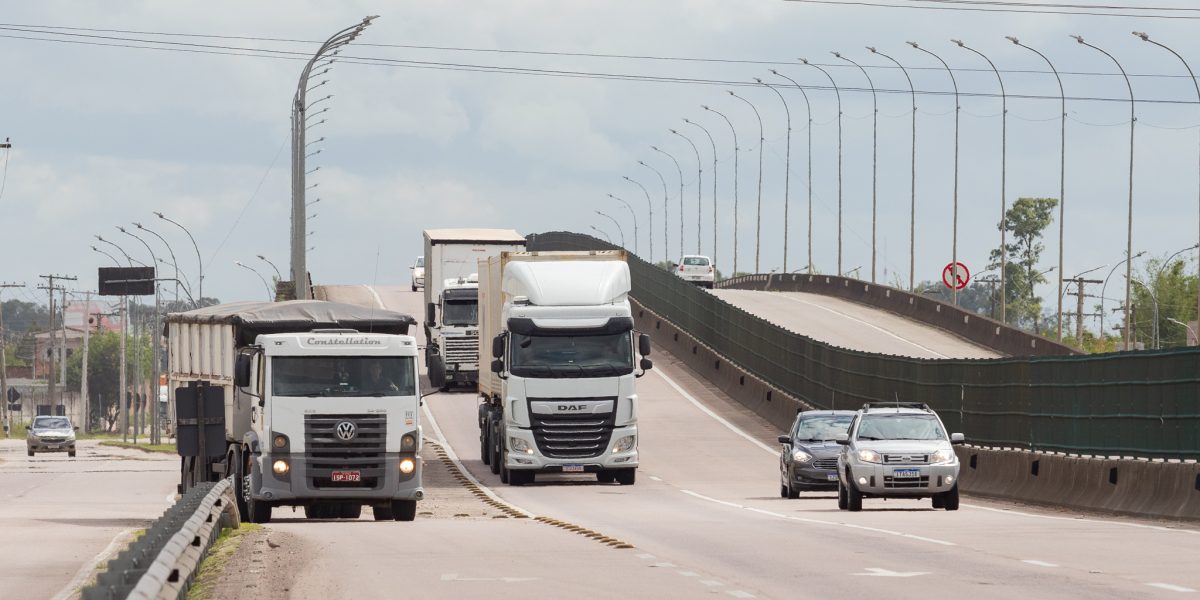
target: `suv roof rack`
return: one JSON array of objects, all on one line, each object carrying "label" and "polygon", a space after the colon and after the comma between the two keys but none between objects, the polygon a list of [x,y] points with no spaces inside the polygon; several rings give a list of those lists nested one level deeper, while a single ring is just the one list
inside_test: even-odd
[{"label": "suv roof rack", "polygon": [[923,410],[930,411],[930,407],[925,403],[921,402],[868,402],[863,405],[862,410],[867,411],[874,409],[885,409],[889,408],[894,409],[902,408]]}]

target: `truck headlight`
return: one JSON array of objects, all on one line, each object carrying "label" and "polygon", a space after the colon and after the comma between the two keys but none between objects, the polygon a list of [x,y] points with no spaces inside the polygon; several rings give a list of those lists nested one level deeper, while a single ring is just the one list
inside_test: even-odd
[{"label": "truck headlight", "polygon": [[410,474],[414,471],[415,467],[415,463],[413,459],[408,457],[401,459],[399,465],[399,469],[401,473],[406,475]]},{"label": "truck headlight", "polygon": [[805,463],[809,462],[813,458],[810,454],[802,450],[795,450],[792,455],[793,461],[801,463]]},{"label": "truck headlight", "polygon": [[401,450],[411,450],[415,449],[415,437],[411,434],[405,434],[401,440]]},{"label": "truck headlight", "polygon": [[931,456],[931,462],[934,464],[940,464],[953,462],[955,460],[956,456],[953,450],[947,449],[942,449],[935,452]]},{"label": "truck headlight", "polygon": [[286,447],[288,443],[288,437],[282,434],[275,434],[272,441],[273,446],[280,449]]},{"label": "truck headlight", "polygon": [[857,457],[859,461],[870,463],[881,463],[881,456],[877,451],[863,449],[857,451]]},{"label": "truck headlight", "polygon": [[287,461],[280,459],[273,461],[272,467],[273,471],[278,475],[282,475],[286,474],[289,470],[289,465]]},{"label": "truck headlight", "polygon": [[619,439],[612,449],[612,453],[617,453],[626,452],[634,448],[636,443],[636,436],[625,436]]},{"label": "truck headlight", "polygon": [[512,451],[531,455],[534,453],[528,442],[522,438],[514,437],[510,437],[509,444]]}]

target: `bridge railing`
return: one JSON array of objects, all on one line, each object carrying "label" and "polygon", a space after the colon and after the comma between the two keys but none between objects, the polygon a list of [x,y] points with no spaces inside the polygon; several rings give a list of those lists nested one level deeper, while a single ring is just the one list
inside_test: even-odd
[{"label": "bridge railing", "polygon": [[[644,306],[679,327],[733,363],[791,395],[820,408],[853,409],[867,402],[920,401],[937,410],[950,430],[964,433],[973,444],[1089,455],[1192,459],[1200,458],[1200,347],[1093,355],[1017,357],[998,359],[920,359],[868,353],[835,347],[786,330],[731,305],[664,270],[631,256],[632,295]],[[564,232],[530,235],[529,250],[600,250],[614,247],[589,236]]]}]

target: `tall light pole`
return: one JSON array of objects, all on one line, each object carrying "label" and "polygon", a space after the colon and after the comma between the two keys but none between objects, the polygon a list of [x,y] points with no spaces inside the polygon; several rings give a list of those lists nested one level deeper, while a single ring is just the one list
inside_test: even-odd
[{"label": "tall light pole", "polygon": [[634,239],[634,246],[635,244],[634,253],[635,255],[639,254],[638,247],[638,227],[636,214],[630,204],[623,199],[612,194],[607,194],[608,197],[618,201],[626,207],[630,214],[633,223]]},{"label": "tall light pole", "polygon": [[[1104,325],[1106,294],[1107,283],[1109,279],[1120,265],[1131,261],[1127,254],[1127,258],[1117,263],[1113,267],[1105,278],[1102,286],[1101,301],[1100,332],[1102,336],[1105,335]],[[1145,250],[1131,257],[1135,259],[1145,254]],[[1127,297],[1125,308],[1126,314],[1129,315],[1129,306]],[[1129,271],[1126,272],[1128,277]]]},{"label": "tall light pole", "polygon": [[763,152],[765,139],[762,120],[760,114],[753,103],[729,90],[726,91],[729,95],[742,101],[750,107],[756,116],[760,131],[758,155],[758,180],[757,203],[756,232],[755,243],[756,247],[755,256],[755,273],[760,273],[760,253],[761,231],[762,197],[763,159]]},{"label": "tall light pole", "polygon": [[199,308],[198,303],[203,302],[203,264],[198,247],[194,238],[188,229],[179,223],[169,218],[165,217],[163,213],[156,211],[152,213],[159,218],[172,224],[184,231],[193,245],[197,257],[198,265],[198,292],[192,308]]},{"label": "tall light pole", "polygon": [[[1091,48],[1103,54],[1113,61],[1123,76],[1127,85],[1130,101],[1129,161],[1128,187],[1127,256],[1132,254],[1132,226],[1134,187],[1134,137],[1136,121],[1136,101],[1129,77],[1117,59],[1109,53],[1094,45],[1087,43],[1081,36],[1073,35],[1071,37],[1080,44]],[[1127,265],[1125,302],[1127,309],[1130,305],[1132,280],[1132,261],[1128,261]],[[1123,334],[1126,349],[1128,350],[1131,341],[1129,337],[1131,323],[1127,312]]]},{"label": "tall light pole", "polygon": [[255,274],[260,280],[264,286],[265,290],[267,291],[268,301],[272,301],[274,299],[274,295],[264,276],[255,269],[245,264],[238,260],[233,261],[236,266],[249,270]]},{"label": "tall light pole", "polygon": [[153,343],[152,352],[152,359],[154,363],[151,375],[153,403],[148,404],[151,408],[151,443],[158,443],[158,400],[160,363],[161,339],[160,318],[161,304],[160,287],[157,278],[157,266],[158,260],[151,247],[145,240],[122,227],[118,226],[119,231],[141,242],[151,255],[152,263],[155,267],[155,275],[154,288],[155,304],[153,324],[153,332],[150,337]]},{"label": "tall light pole", "polygon": [[623,175],[623,179],[639,187],[645,196],[647,202],[648,214],[648,227],[649,255],[649,261],[652,265],[654,261],[653,220],[653,204],[649,194],[645,187],[639,182]]},{"label": "tall light pole", "polygon": [[[954,90],[955,105],[954,150],[953,200],[952,221],[952,265],[957,265],[958,190],[959,186],[959,128],[961,107],[959,100],[959,91],[956,80],[952,71],[941,57],[934,53],[921,47],[916,42],[905,42],[916,49],[932,56],[944,67],[951,80]],[[957,306],[957,285],[952,290],[952,302]],[[1005,277],[1002,272],[1001,279]]]},{"label": "tall light pole", "polygon": [[[1163,44],[1153,40],[1145,32],[1133,32],[1133,34],[1145,41],[1160,47],[1168,51],[1177,57],[1182,62],[1189,74],[1189,78],[1194,84],[1198,99],[1200,101],[1200,82],[1198,82],[1194,73],[1188,62],[1177,52],[1171,48]],[[1197,302],[1197,307],[1198,323],[1200,323],[1200,287],[1198,287]],[[1198,167],[1197,173],[1200,174],[1200,167]],[[1200,257],[1198,257],[1198,265],[1200,265]],[[1198,154],[1198,161],[1200,161],[1200,154]],[[1200,225],[1200,219],[1198,219],[1198,225]]]},{"label": "tall light pole", "polygon": [[269,260],[265,256],[260,254],[256,257],[267,263],[274,270],[276,274],[276,278],[281,280],[282,278],[280,272],[276,266]]},{"label": "tall light pole", "polygon": [[[1189,325],[1174,318],[1168,317],[1167,320],[1177,325],[1184,327],[1187,331],[1189,335],[1188,337],[1192,339],[1198,339],[1196,330],[1195,330]],[[1187,341],[1185,339],[1185,345],[1187,345]]]},{"label": "tall light pole", "polygon": [[[1066,162],[1065,143],[1066,106],[1065,93],[1061,78],[1053,63],[1041,52],[1021,43],[1015,36],[1005,36],[1010,41],[1016,45],[1027,49],[1041,57],[1051,69],[1056,78],[1060,92],[1061,111],[1060,124],[1060,183],[1059,206],[1059,245],[1058,260],[1059,272],[1063,274],[1063,262],[1065,243],[1064,235],[1065,227],[1065,166]],[[1057,329],[1058,342],[1063,340],[1063,282],[1060,276],[1058,288]],[[1101,331],[1101,336],[1105,332]]]},{"label": "tall light pole", "polygon": [[792,129],[791,125],[790,112],[787,102],[781,92],[773,86],[765,82],[760,78],[754,77],[756,82],[773,91],[780,99],[785,110],[786,124],[785,180],[783,253],[783,261],[782,272],[787,273],[788,245],[789,230],[788,229],[790,200],[790,139]]},{"label": "tall light pole", "polygon": [[622,228],[617,220],[608,214],[598,210],[593,211],[598,215],[604,217],[612,222],[617,229],[619,233],[621,242],[621,247],[625,249],[625,240]]},{"label": "tall light pole", "polygon": [[[732,133],[734,144],[734,209],[733,213],[734,217],[734,232],[733,249],[734,247],[733,269],[730,276],[736,276],[737,272],[737,268],[738,246],[737,242],[738,234],[737,228],[739,195],[738,194],[738,156],[740,149],[737,138],[736,129],[726,115],[703,104],[701,108],[707,111],[715,113],[719,116],[726,122]],[[714,212],[714,264],[717,252],[716,249],[716,225],[717,217],[715,209]]]},{"label": "tall light pole", "polygon": [[156,232],[145,227],[138,222],[131,223],[138,229],[144,231],[153,235],[160,240],[167,249],[171,257],[176,289],[175,290],[175,301],[179,301],[180,276],[176,259],[172,248],[165,238]]},{"label": "tall light pole", "polygon": [[643,161],[639,160],[638,164],[654,172],[658,177],[662,185],[664,195],[663,206],[663,215],[664,239],[663,243],[664,251],[664,260],[669,260],[669,234],[668,225],[669,221],[668,198],[668,193],[665,179],[659,170],[649,165]]},{"label": "tall light pole", "polygon": [[771,68],[771,73],[792,83],[795,88],[800,91],[805,103],[807,118],[807,148],[806,152],[807,162],[807,217],[807,273],[813,273],[812,249],[812,129],[813,122],[811,107],[806,91],[794,80]]},{"label": "tall light pole", "polygon": [[[714,217],[713,240],[713,252],[712,261],[715,266],[716,262],[716,254],[717,232],[716,226],[717,200],[717,164],[718,160],[716,146],[710,132],[704,126],[685,118],[683,121],[688,124],[698,127],[705,133],[710,142],[713,158],[713,164],[712,177],[713,183],[712,206]],[[697,215],[698,221],[698,248],[701,247],[699,241],[701,229],[702,211],[698,205]]]},{"label": "tall light pole", "polygon": [[[701,197],[702,191],[702,161],[697,146],[690,138],[674,129],[668,129],[669,132],[685,140],[692,148],[696,157],[697,163],[697,237],[696,254],[701,253],[700,209],[702,201]],[[681,225],[681,247],[683,238],[682,233],[684,214],[682,206],[680,215]]]},{"label": "tall light pole", "polygon": [[867,80],[872,94],[873,107],[872,120],[873,125],[872,168],[872,237],[871,279],[872,283],[876,282],[877,233],[877,161],[878,115],[877,92],[867,71],[858,63],[836,52],[831,52],[834,56],[852,64],[859,69]]},{"label": "tall light pole", "polygon": [[843,146],[842,125],[843,116],[840,90],[831,75],[823,68],[802,58],[800,60],[803,64],[814,67],[823,73],[829,80],[835,92],[837,100],[838,146],[838,222],[837,245],[837,272],[839,276],[843,276],[842,267],[843,245],[842,241],[843,221],[842,180],[842,150]]},{"label": "tall light pole", "polygon": [[999,82],[1002,103],[1001,168],[1001,184],[1000,188],[1001,206],[999,228],[1001,233],[1000,256],[1001,261],[1000,276],[1000,293],[1001,321],[1006,322],[1006,308],[1007,300],[1006,293],[1007,267],[1006,252],[1006,158],[1007,108],[1006,93],[1002,76],[990,58],[974,48],[967,46],[960,40],[950,40],[961,48],[971,51],[985,60],[993,70]]},{"label": "tall light pole", "polygon": [[679,193],[680,213],[679,218],[680,224],[679,255],[683,255],[683,243],[684,221],[683,215],[684,211],[683,186],[684,188],[682,170],[678,161],[673,155],[662,150],[656,146],[651,146],[652,150],[660,153],[668,157],[676,167],[679,180]]},{"label": "tall light pole", "polygon": [[306,112],[309,106],[306,100],[307,91],[323,85],[323,82],[309,89],[308,82],[315,64],[324,59],[330,59],[362,33],[376,16],[367,16],[360,23],[337,32],[323,43],[302,70],[292,102],[292,169],[291,262],[292,277],[297,299],[310,299],[307,283],[306,240],[305,192],[306,130],[313,125],[307,124]]},{"label": "tall light pole", "polygon": [[879,51],[873,47],[866,47],[869,51],[887,59],[896,65],[905,76],[910,89],[912,105],[911,129],[910,190],[911,195],[910,204],[910,252],[909,291],[915,291],[915,211],[916,195],[915,191],[916,171],[916,121],[917,111],[915,90],[907,69],[898,61],[892,57]]},{"label": "tall light pole", "polygon": [[590,229],[602,235],[608,243],[612,244],[612,240],[608,233],[600,229],[593,225],[589,225]]}]

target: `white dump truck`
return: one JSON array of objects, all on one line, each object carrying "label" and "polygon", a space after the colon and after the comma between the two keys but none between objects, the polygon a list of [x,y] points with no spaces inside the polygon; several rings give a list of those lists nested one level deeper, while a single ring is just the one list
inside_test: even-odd
[{"label": "white dump truck", "polygon": [[[406,333],[416,321],[409,315],[345,304],[304,300],[285,302],[238,302],[167,315],[165,330],[168,342],[169,386],[175,392],[181,461],[181,492],[195,484],[233,475],[242,517],[251,522],[269,522],[274,506],[303,507],[308,518],[358,518],[363,506],[371,506],[375,520],[414,520],[417,501],[423,499],[417,352],[416,340]],[[211,396],[213,403],[196,402],[196,396]],[[199,423],[207,423],[206,435],[197,435]]]},{"label": "white dump truck", "polygon": [[479,261],[498,255],[503,251],[515,251],[525,249],[525,239],[515,231],[498,229],[433,229],[424,231],[425,284],[424,288],[426,348],[426,365],[431,386],[445,390],[454,384],[474,386],[478,378],[480,359],[478,340],[478,309],[476,275]]},{"label": "white dump truck", "polygon": [[533,482],[537,473],[595,473],[599,482],[635,483],[638,455],[638,398],[634,380],[651,368],[649,335],[635,333],[629,300],[630,276],[624,251],[587,252],[508,252],[479,263],[480,344],[491,349],[492,365],[479,373],[481,458],[506,484],[519,485]]}]

